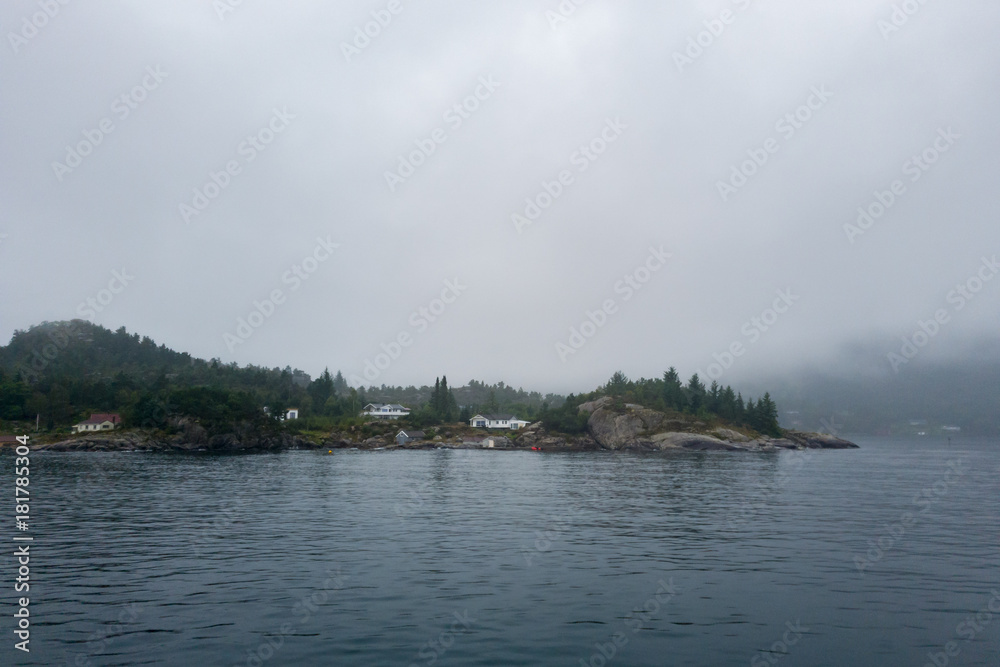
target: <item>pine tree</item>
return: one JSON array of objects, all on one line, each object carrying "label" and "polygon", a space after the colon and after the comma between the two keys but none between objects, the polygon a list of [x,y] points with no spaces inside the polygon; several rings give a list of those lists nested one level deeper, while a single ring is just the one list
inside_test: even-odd
[{"label": "pine tree", "polygon": [[713,380],[708,394],[707,405],[708,411],[716,415],[720,413],[721,401],[721,389],[717,381]]},{"label": "pine tree", "polygon": [[322,413],[327,400],[334,392],[334,382],[327,368],[318,378],[311,383],[308,389],[308,393],[311,398],[314,412],[318,413]]},{"label": "pine tree", "polygon": [[697,414],[705,402],[705,389],[696,372],[690,379],[686,390],[690,412],[693,414]]},{"label": "pine tree", "polygon": [[456,399],[451,391],[448,387],[446,376],[442,376],[440,387],[439,404],[438,417],[445,422],[454,422],[458,411]]},{"label": "pine tree", "polygon": [[350,388],[349,387],[340,370],[338,370],[333,380],[333,388],[336,395],[340,396],[344,396],[349,393]]},{"label": "pine tree", "polygon": [[760,424],[759,430],[763,433],[777,437],[781,435],[781,430],[778,421],[778,412],[777,407],[767,391],[764,396],[758,403],[759,422]]},{"label": "pine tree", "polygon": [[726,420],[732,422],[736,421],[737,417],[737,409],[736,396],[731,386],[727,385],[721,394],[720,403],[720,409],[719,414]]},{"label": "pine tree", "polygon": [[487,414],[495,413],[499,412],[499,405],[497,401],[496,394],[494,390],[490,390],[488,399],[486,403],[483,408],[484,413]]},{"label": "pine tree", "polygon": [[441,387],[440,378],[436,377],[435,384],[431,397],[429,405],[429,410],[434,416],[439,418],[441,413]]},{"label": "pine tree", "polygon": [[671,367],[668,371],[664,373],[663,382],[663,397],[666,407],[679,411],[683,411],[686,408],[687,402],[685,398],[681,381],[675,367]]},{"label": "pine tree", "polygon": [[623,396],[629,387],[630,382],[623,372],[619,371],[616,371],[606,385],[605,389],[607,394],[611,396]]},{"label": "pine tree", "polygon": [[456,398],[453,392],[449,389],[447,396],[447,417],[446,421],[450,422],[454,422],[459,415],[460,414]]}]

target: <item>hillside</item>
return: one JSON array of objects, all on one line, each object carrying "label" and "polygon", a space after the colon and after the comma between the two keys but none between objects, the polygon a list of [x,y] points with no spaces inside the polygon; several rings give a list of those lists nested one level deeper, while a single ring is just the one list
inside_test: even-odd
[{"label": "hillside", "polygon": [[[329,429],[355,417],[367,402],[402,403],[417,409],[414,418],[422,423],[433,422],[438,415],[418,409],[433,400],[435,386],[350,388],[340,372],[323,374],[314,380],[302,370],[245,366],[195,358],[122,328],[113,331],[80,319],[67,322],[43,323],[25,331],[16,331],[8,345],[0,348],[0,430],[7,432],[34,426],[36,414],[44,430],[64,432],[93,412],[119,412],[128,426],[166,428],[169,416],[194,416],[213,431],[226,430],[244,419],[260,427],[274,424],[260,418],[265,406],[278,416],[289,407],[298,407],[303,418],[296,428]],[[487,411],[514,411],[533,419],[545,404],[561,406],[563,396],[518,390],[501,382],[492,385],[472,380],[467,386],[450,389],[457,410],[441,417],[459,418],[458,406]]]},{"label": "hillside", "polygon": [[[85,321],[46,323],[15,333],[9,345],[0,348],[0,429],[6,433],[33,429],[36,415],[42,428],[52,437],[66,436],[72,425],[95,413],[120,413],[125,427],[163,431],[170,436],[192,432],[192,424],[205,431],[198,438],[225,438],[252,430],[287,433],[330,433],[363,425],[359,412],[367,402],[400,402],[414,410],[404,425],[417,428],[465,422],[476,412],[507,412],[537,423],[549,433],[577,436],[592,427],[580,404],[606,397],[623,406],[633,404],[698,423],[772,437],[780,436],[777,406],[766,392],[758,401],[746,400],[730,387],[704,386],[696,375],[683,384],[672,367],[662,378],[631,380],[617,372],[607,384],[590,393],[567,397],[515,389],[502,382],[492,385],[473,380],[465,387],[449,387],[445,376],[435,379],[435,386],[349,388],[339,371],[334,377],[327,371],[314,380],[300,370],[245,366],[198,359],[121,328],[114,332]],[[300,419],[286,423],[280,418],[290,406],[300,409]]]}]

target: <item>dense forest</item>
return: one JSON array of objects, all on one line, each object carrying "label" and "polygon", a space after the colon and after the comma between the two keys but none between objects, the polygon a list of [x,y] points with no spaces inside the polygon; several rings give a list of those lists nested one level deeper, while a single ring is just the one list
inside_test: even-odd
[{"label": "dense forest", "polygon": [[[360,412],[368,402],[404,404],[413,410],[408,422],[419,427],[467,420],[477,412],[514,414],[529,421],[540,420],[553,430],[578,433],[585,423],[576,410],[580,403],[602,395],[652,408],[717,418],[735,425],[744,425],[763,433],[778,434],[777,409],[768,393],[755,403],[727,387],[705,386],[696,375],[683,384],[673,368],[657,379],[632,381],[619,372],[597,391],[567,398],[473,380],[463,387],[450,387],[444,374],[431,386],[349,388],[341,373],[326,370],[315,380],[301,370],[236,365],[194,358],[122,328],[112,331],[82,320],[43,324],[26,331],[16,331],[9,345],[0,348],[0,418],[4,432],[33,427],[36,420],[45,431],[64,432],[93,413],[120,412],[126,427],[168,428],[173,417],[195,418],[211,432],[224,432],[242,424],[264,429],[326,430],[361,423]],[[300,420],[283,423],[281,418],[291,406],[300,409]]]},{"label": "dense forest", "polygon": [[225,364],[216,359],[206,361],[167,348],[122,327],[115,332],[84,321],[44,323],[25,331],[16,331],[9,345],[0,348],[0,418],[6,431],[34,424],[36,417],[45,430],[65,430],[95,412],[120,412],[126,426],[165,428],[171,415],[194,417],[211,430],[223,431],[242,421],[264,429],[278,427],[287,408],[299,408],[301,417],[294,426],[299,429],[325,429],[351,424],[368,402],[401,403],[414,409],[411,421],[418,426],[457,420],[474,411],[512,411],[532,420],[545,404],[562,405],[564,397],[516,389],[501,382],[492,385],[472,380],[466,387],[449,388],[446,377],[437,378],[434,386],[350,388],[339,371],[332,375],[328,369],[314,380],[301,370]]}]

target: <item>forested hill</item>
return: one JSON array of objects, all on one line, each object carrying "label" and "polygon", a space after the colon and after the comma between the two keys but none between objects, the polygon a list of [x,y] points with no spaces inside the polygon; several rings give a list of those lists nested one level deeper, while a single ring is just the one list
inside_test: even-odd
[{"label": "forested hill", "polygon": [[[305,418],[314,418],[326,426],[335,421],[356,416],[366,402],[402,403],[417,410],[434,399],[435,389],[431,386],[350,388],[339,371],[332,375],[327,371],[314,381],[303,370],[224,364],[217,360],[204,361],[120,328],[115,332],[81,319],[68,322],[44,323],[25,331],[16,331],[9,345],[0,348],[0,418],[8,429],[12,422],[33,421],[39,414],[44,428],[64,428],[85,418],[92,412],[120,412],[128,424],[162,425],[167,414],[192,415],[209,422],[257,421],[265,405],[275,414],[283,414],[286,407],[298,407]],[[472,380],[467,386],[450,389],[459,405],[495,411],[515,411],[531,419],[546,402],[555,408],[562,404],[565,397],[515,389],[501,382],[491,385]]]},{"label": "forested hill", "polygon": [[[282,370],[207,361],[158,345],[150,338],[128,333],[123,326],[115,332],[82,320],[68,322],[44,323],[25,331],[16,331],[9,345],[0,348],[0,418],[5,421],[32,420],[39,414],[46,428],[65,426],[87,417],[90,412],[121,412],[126,419],[139,417],[141,412],[150,413],[154,405],[171,405],[173,401],[206,402],[205,411],[225,403],[226,409],[216,409],[217,416],[235,419],[258,412],[261,405],[287,405],[308,400],[310,379],[306,373],[288,368]],[[203,388],[202,393],[188,391],[196,388]]]}]

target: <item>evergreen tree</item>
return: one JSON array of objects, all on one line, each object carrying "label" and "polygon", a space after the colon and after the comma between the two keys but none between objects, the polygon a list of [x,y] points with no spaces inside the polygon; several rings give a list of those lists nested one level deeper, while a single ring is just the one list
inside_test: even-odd
[{"label": "evergreen tree", "polygon": [[447,396],[447,411],[446,413],[447,417],[446,421],[453,422],[460,416],[460,412],[458,406],[456,398],[453,392],[449,389]]},{"label": "evergreen tree", "polygon": [[316,413],[322,413],[328,398],[333,394],[334,382],[327,367],[320,376],[309,385],[308,393],[312,401],[313,408]]},{"label": "evergreen tree", "polygon": [[440,415],[442,406],[441,395],[441,387],[440,378],[436,377],[435,384],[429,404],[430,412],[437,417]]},{"label": "evergreen tree", "polygon": [[335,377],[333,379],[333,389],[336,395],[340,396],[344,396],[348,394],[350,389],[340,370],[338,370]]},{"label": "evergreen tree", "polygon": [[707,407],[708,411],[716,415],[720,414],[721,402],[721,389],[717,381],[713,380],[707,398]]},{"label": "evergreen tree", "polygon": [[738,418],[737,403],[736,395],[731,387],[727,385],[721,394],[720,403],[720,409],[719,413],[722,418],[731,422],[736,422]]},{"label": "evergreen tree", "polygon": [[439,395],[439,405],[438,418],[445,422],[454,422],[458,412],[457,402],[452,392],[448,387],[446,376],[442,376]]},{"label": "evergreen tree", "polygon": [[705,389],[696,372],[690,379],[686,390],[690,412],[696,415],[703,406],[705,402]]},{"label": "evergreen tree", "polygon": [[629,388],[630,382],[623,372],[619,371],[616,371],[605,386],[606,393],[610,396],[623,396]]},{"label": "evergreen tree", "polygon": [[686,407],[687,403],[679,376],[675,368],[670,366],[670,369],[664,373],[663,382],[663,399],[666,407],[679,411],[683,411]]},{"label": "evergreen tree", "polygon": [[496,394],[494,390],[490,390],[489,395],[487,402],[483,405],[483,410],[485,414],[490,414],[499,412],[499,403],[498,405]]},{"label": "evergreen tree", "polygon": [[755,429],[756,429],[757,409],[753,399],[748,399],[745,406],[743,424]]},{"label": "evergreen tree", "polygon": [[757,406],[759,427],[757,427],[760,432],[777,437],[781,435],[781,430],[778,421],[778,411],[776,405],[767,391],[763,398],[759,401]]}]

